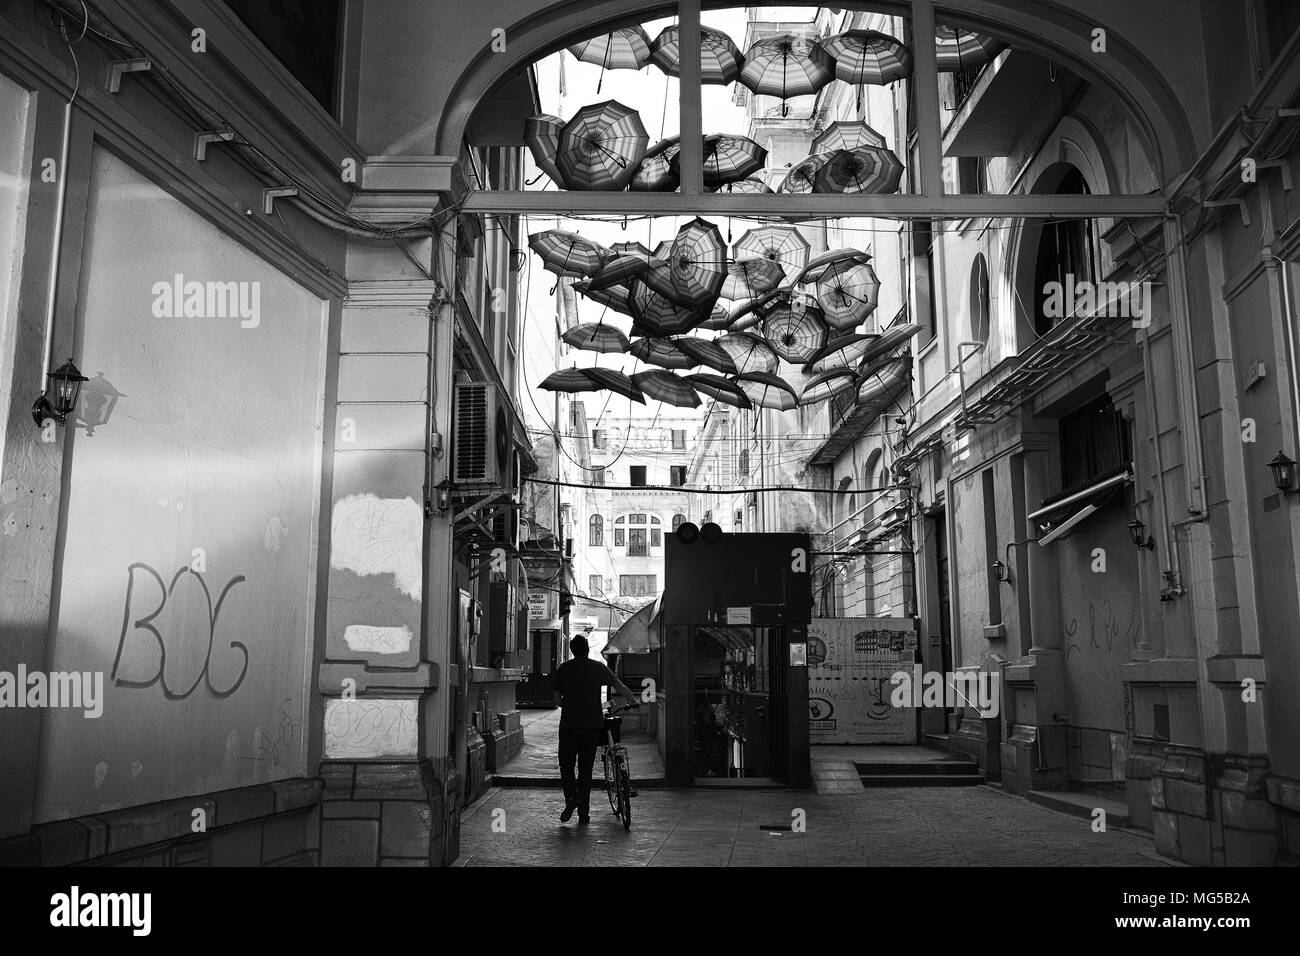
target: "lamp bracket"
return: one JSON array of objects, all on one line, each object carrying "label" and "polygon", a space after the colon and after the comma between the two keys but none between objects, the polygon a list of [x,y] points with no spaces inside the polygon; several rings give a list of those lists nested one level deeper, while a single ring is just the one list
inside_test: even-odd
[{"label": "lamp bracket", "polygon": [[146,72],[152,70],[152,63],[147,57],[121,59],[109,61],[107,68],[106,88],[109,93],[120,93],[121,79],[125,73]]},{"label": "lamp bracket", "polygon": [[268,216],[274,213],[274,200],[278,198],[288,198],[297,196],[299,193],[298,187],[290,185],[282,185],[282,186],[263,188],[264,211]]},{"label": "lamp bracket", "polygon": [[230,131],[222,131],[220,132],[200,132],[195,135],[194,152],[194,158],[198,161],[202,162],[206,160],[207,148],[209,144],[233,141],[234,133]]}]

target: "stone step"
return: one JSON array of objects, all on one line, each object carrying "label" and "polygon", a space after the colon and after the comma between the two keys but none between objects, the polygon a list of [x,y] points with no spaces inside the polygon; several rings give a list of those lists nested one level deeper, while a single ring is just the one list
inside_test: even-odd
[{"label": "stone step", "polygon": [[866,776],[897,774],[902,773],[916,775],[961,775],[979,772],[977,763],[962,759],[943,759],[945,760],[893,762],[883,761],[853,762],[859,775]]},{"label": "stone step", "polygon": [[1100,808],[1105,811],[1107,828],[1127,828],[1130,824],[1128,804],[1116,800],[1078,791],[1030,791],[1025,795],[1030,801],[1053,810],[1085,819],[1091,820],[1095,809]]},{"label": "stone step", "polygon": [[955,774],[931,774],[896,773],[865,775],[860,778],[864,787],[923,787],[968,786],[982,785],[986,782],[983,774],[977,773]]}]

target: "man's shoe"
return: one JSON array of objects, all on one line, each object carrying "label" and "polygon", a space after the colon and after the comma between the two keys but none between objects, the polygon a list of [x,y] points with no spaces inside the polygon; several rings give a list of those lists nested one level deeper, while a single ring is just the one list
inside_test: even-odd
[{"label": "man's shoe", "polygon": [[560,822],[567,822],[572,818],[576,808],[576,804],[570,803],[566,803],[565,807],[560,816]]},{"label": "man's shoe", "polygon": [[579,825],[588,825],[590,822],[590,815],[587,813],[580,813],[578,819]]}]

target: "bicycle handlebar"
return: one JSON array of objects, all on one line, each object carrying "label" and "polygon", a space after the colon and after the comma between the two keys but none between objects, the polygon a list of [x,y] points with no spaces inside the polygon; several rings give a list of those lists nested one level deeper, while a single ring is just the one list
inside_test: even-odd
[{"label": "bicycle handlebar", "polygon": [[606,715],[611,717],[626,711],[639,708],[641,703],[637,702],[634,702],[617,708],[611,708],[605,711]]}]

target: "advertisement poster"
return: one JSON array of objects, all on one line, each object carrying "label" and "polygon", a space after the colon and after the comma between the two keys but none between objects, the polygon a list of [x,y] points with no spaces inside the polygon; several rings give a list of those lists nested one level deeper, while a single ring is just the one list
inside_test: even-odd
[{"label": "advertisement poster", "polygon": [[894,708],[890,703],[892,673],[912,668],[917,642],[913,619],[883,618],[814,618],[808,628],[807,662],[809,669],[810,743],[815,744],[913,744],[917,743],[915,707]]}]

